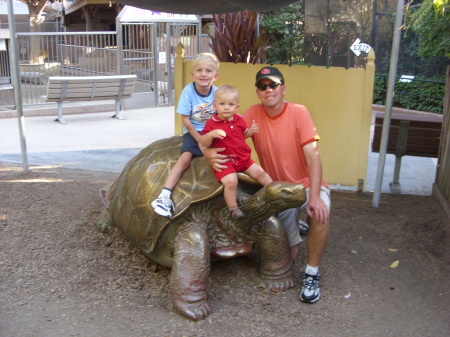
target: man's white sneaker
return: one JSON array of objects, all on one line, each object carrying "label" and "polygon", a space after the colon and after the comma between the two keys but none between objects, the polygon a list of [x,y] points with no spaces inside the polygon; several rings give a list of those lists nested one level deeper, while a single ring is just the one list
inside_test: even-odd
[{"label": "man's white sneaker", "polygon": [[320,298],[321,293],[320,290],[320,274],[314,275],[312,275],[305,273],[302,274],[303,282],[303,287],[302,291],[300,295],[300,299],[302,302],[309,303],[313,303],[317,302]]}]

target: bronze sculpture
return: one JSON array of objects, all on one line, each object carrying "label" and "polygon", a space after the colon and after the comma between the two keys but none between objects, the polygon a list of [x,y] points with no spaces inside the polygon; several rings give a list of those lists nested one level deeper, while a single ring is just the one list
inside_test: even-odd
[{"label": "bronze sculpture", "polygon": [[280,182],[275,182],[257,191],[261,187],[244,175],[241,175],[238,191],[238,203],[247,216],[241,219],[232,219],[222,196],[223,187],[215,178],[211,168],[203,157],[196,157],[183,175],[173,192],[172,197],[176,208],[173,216],[170,220],[155,213],[150,203],[161,189],[168,172],[177,160],[181,146],[181,135],[155,142],[144,149],[126,165],[119,177],[113,184],[103,190],[102,196],[106,206],[98,223],[99,227],[105,229],[114,225],[120,228],[124,233],[140,250],[154,261],[172,269],[170,280],[170,292],[174,307],[182,314],[192,319],[197,320],[206,318],[211,312],[207,299],[206,289],[211,260],[231,257],[248,254],[256,243],[259,247],[261,255],[260,276],[270,290],[277,292],[287,290],[293,286],[289,245],[283,227],[273,214],[306,202],[306,193],[303,185]]}]

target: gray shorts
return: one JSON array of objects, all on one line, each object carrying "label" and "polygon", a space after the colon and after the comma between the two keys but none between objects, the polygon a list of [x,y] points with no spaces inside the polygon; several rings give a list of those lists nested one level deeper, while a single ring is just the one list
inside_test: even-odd
[{"label": "gray shorts", "polygon": [[[299,226],[298,222],[302,213],[306,211],[306,207],[308,202],[310,189],[308,187],[306,190],[307,196],[307,200],[304,204],[297,208],[289,209],[280,213],[278,213],[277,217],[283,225],[287,234],[290,246],[294,246],[298,244],[303,241],[300,235]],[[330,192],[329,188],[323,186],[321,187],[320,196],[324,202],[329,212],[331,204]]]}]

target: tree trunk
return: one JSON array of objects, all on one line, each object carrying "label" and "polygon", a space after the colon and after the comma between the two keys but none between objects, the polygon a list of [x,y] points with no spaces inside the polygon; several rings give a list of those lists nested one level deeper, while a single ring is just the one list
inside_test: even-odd
[{"label": "tree trunk", "polygon": [[[27,2],[29,13],[29,24],[31,33],[39,33],[41,23],[45,21],[45,17],[41,15],[42,11],[46,4],[48,0],[42,0],[40,1],[36,0],[31,2]],[[29,55],[28,59],[30,64],[40,64],[44,63],[44,56],[42,51],[42,58],[40,45],[41,39],[39,35],[33,34],[30,39],[30,44]]]},{"label": "tree trunk", "polygon": [[[95,23],[94,18],[96,14],[98,11],[98,7],[89,6],[83,6],[82,9],[86,22],[86,31],[91,32],[95,30],[94,27]],[[91,36],[89,38],[89,46],[94,46],[97,44],[95,39]]]},{"label": "tree trunk", "polygon": [[440,148],[435,182],[435,186],[433,186],[434,192],[437,192],[435,188],[438,188],[441,195],[447,202],[447,209],[450,209],[450,66],[447,66],[446,73],[446,83],[444,100],[443,121],[441,133]]},{"label": "tree trunk", "polygon": [[92,7],[83,6],[82,9],[86,22],[86,31],[94,31],[94,22],[93,20],[98,9],[94,7],[90,6]]},{"label": "tree trunk", "polygon": [[[30,41],[29,62],[31,64],[40,64],[44,62],[44,58],[42,57],[41,59],[41,50],[40,46],[41,38],[38,34],[34,34],[30,37]],[[30,17],[29,21],[30,25],[30,32],[33,33],[39,33],[40,31],[40,24],[37,23],[39,19],[40,18],[34,17]]]}]

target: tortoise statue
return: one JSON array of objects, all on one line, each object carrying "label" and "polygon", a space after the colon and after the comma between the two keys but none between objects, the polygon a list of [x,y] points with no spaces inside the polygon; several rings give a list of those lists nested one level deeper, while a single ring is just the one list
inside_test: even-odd
[{"label": "tortoise statue", "polygon": [[211,168],[204,157],[193,158],[191,165],[184,173],[172,193],[175,209],[173,217],[169,219],[156,214],[150,204],[160,193],[168,173],[179,157],[181,146],[182,136],[175,136],[152,143],[129,161],[115,182],[100,192],[106,207],[97,223],[100,228],[105,229],[115,225],[146,255],[156,263],[172,268],[169,285],[171,298],[174,308],[183,315],[195,320],[206,318],[211,312],[207,299],[206,289],[211,260],[249,254],[255,244],[259,246],[261,257],[260,276],[270,290],[275,292],[284,291],[294,286],[291,269],[290,247],[283,227],[273,214],[306,202],[306,193],[303,185],[280,182],[274,182],[262,188],[247,176],[241,174],[237,196],[238,204],[246,216],[240,219],[232,218],[223,198],[223,187],[216,179]]}]

